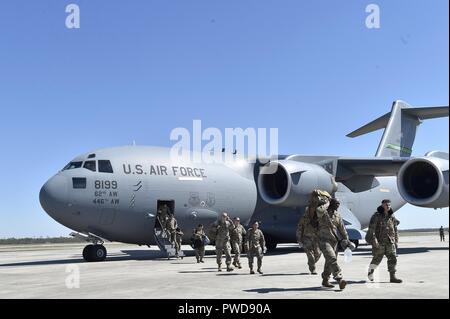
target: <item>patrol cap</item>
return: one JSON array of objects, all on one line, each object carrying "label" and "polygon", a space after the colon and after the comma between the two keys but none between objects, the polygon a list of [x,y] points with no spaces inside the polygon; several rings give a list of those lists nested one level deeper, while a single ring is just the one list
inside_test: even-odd
[{"label": "patrol cap", "polygon": [[235,217],[234,220],[239,221],[240,221],[240,218],[239,217]]}]

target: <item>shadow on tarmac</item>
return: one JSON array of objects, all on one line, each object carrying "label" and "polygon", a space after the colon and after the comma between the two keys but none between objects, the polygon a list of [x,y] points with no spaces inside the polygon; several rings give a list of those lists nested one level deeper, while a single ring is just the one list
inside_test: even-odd
[{"label": "shadow on tarmac", "polygon": [[[313,292],[318,291],[328,291],[341,292],[337,286],[334,288],[327,288],[320,286],[316,286],[316,287],[294,288],[257,288],[253,289],[243,290],[245,292],[265,294],[271,293],[282,292],[302,292],[309,291]],[[349,285],[362,284],[366,284],[366,281],[362,280],[360,281],[347,281],[347,288]]]},{"label": "shadow on tarmac", "polygon": [[[400,255],[413,254],[424,253],[432,251],[442,251],[449,250],[449,247],[415,247],[401,248],[397,249],[397,254]],[[370,248],[358,248],[354,253],[355,256],[364,256],[368,255],[372,256],[372,249]]]},{"label": "shadow on tarmac", "polygon": [[[117,253],[108,254],[106,261],[110,262],[119,261],[138,260],[136,261],[155,260],[167,260],[167,255],[161,251],[149,250],[121,250],[123,254]],[[80,255],[74,255],[74,258],[69,258],[53,260],[7,263],[0,264],[0,267],[29,266],[35,266],[68,264],[85,263],[84,259],[80,258]],[[442,251],[449,250],[449,247],[417,247],[415,248],[400,248],[396,251],[399,255],[406,254],[413,254],[424,253],[432,251]],[[273,256],[296,252],[297,253],[302,253],[297,246],[290,246],[288,247],[280,247],[273,251],[267,253],[266,256]],[[372,256],[371,248],[363,248],[359,248],[355,251],[354,256]],[[184,251],[185,257],[194,257],[194,251],[186,250],[188,251]],[[215,250],[209,250],[205,252],[205,256],[215,256]],[[293,275],[296,274],[270,274],[274,276]],[[169,260],[176,261],[175,257]],[[299,275],[310,275],[305,273]],[[246,258],[244,254],[241,258]]]}]

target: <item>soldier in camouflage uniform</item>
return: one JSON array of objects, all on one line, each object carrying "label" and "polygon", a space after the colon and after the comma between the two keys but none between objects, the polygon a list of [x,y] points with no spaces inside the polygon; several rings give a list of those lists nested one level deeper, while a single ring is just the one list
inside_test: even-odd
[{"label": "soldier in camouflage uniform", "polygon": [[254,257],[257,257],[257,269],[258,273],[263,274],[262,269],[261,270],[262,264],[263,254],[266,250],[265,240],[264,236],[262,232],[259,228],[259,223],[255,222],[252,226],[252,228],[248,230],[247,234],[246,239],[248,246],[248,251],[247,253],[249,261],[250,274],[254,274],[253,267],[253,263]]},{"label": "soldier in camouflage uniform", "polygon": [[300,220],[297,229],[297,239],[300,245],[301,243],[307,256],[309,269],[312,275],[316,275],[317,274],[315,265],[321,256],[321,252],[319,247],[318,234],[318,223],[317,216],[312,208],[307,207],[304,214]]},{"label": "soldier in camouflage uniform", "polygon": [[[179,258],[179,252],[181,251],[182,239],[182,238],[184,234],[179,227],[177,227],[175,233],[175,244],[176,258]],[[183,259],[183,256],[181,256],[181,259]]]},{"label": "soldier in camouflage uniform", "polygon": [[162,227],[165,227],[166,222],[170,214],[171,214],[170,209],[167,205],[168,204],[164,204],[158,211],[158,216]]},{"label": "soldier in camouflage uniform", "polygon": [[319,227],[319,237],[320,243],[319,245],[325,259],[325,264],[322,276],[323,279],[322,286],[329,288],[335,287],[329,283],[329,278],[332,273],[334,278],[339,283],[339,287],[342,291],[346,286],[346,282],[342,277],[341,269],[337,263],[338,251],[338,244],[341,238],[347,242],[349,242],[349,238],[342,219],[337,210],[338,210],[340,203],[337,199],[332,198],[329,203],[321,205],[316,208],[316,212],[318,217]]},{"label": "soldier in camouflage uniform", "polygon": [[223,213],[220,220],[217,224],[216,229],[215,243],[216,245],[216,259],[218,266],[218,271],[223,271],[221,270],[222,258],[222,254],[225,253],[226,259],[227,271],[233,271],[231,264],[232,257],[231,256],[230,233],[235,227],[231,219],[229,218],[227,213]]},{"label": "soldier in camouflage uniform", "polygon": [[390,200],[386,199],[382,201],[382,205],[378,207],[377,212],[372,216],[366,237],[366,241],[372,245],[372,250],[373,258],[369,267],[368,277],[370,281],[374,280],[373,275],[375,270],[381,262],[385,254],[387,260],[388,270],[390,274],[390,283],[400,283],[403,281],[395,276],[397,260],[396,253],[396,249],[398,246],[398,233],[397,228],[399,221],[394,216]]},{"label": "soldier in camouflage uniform", "polygon": [[241,218],[238,217],[234,218],[234,224],[235,228],[231,230],[230,229],[230,234],[232,250],[234,251],[234,255],[233,264],[236,267],[240,269],[242,268],[240,261],[240,256],[242,249],[243,239],[246,234],[246,230],[245,229],[240,223],[240,219]]},{"label": "soldier in camouflage uniform", "polygon": [[178,228],[177,222],[173,215],[174,214],[169,214],[165,224],[165,227],[166,231],[169,236],[169,240],[172,244],[172,245],[176,246],[176,232],[177,226]]},{"label": "soldier in camouflage uniform", "polygon": [[199,224],[192,234],[191,241],[194,249],[197,262],[198,263],[204,263],[203,258],[205,254],[205,241],[206,235],[203,229],[203,225]]}]

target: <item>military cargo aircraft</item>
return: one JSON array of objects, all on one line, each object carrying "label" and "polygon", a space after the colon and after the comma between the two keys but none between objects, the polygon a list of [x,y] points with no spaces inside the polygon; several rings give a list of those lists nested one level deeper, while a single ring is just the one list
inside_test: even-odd
[{"label": "military cargo aircraft", "polygon": [[[273,250],[278,243],[296,242],[296,226],[308,203],[309,196],[314,189],[326,190],[341,201],[340,211],[351,240],[356,243],[364,237],[363,229],[367,228],[370,218],[383,198],[390,198],[394,212],[407,203],[421,207],[440,208],[449,206],[448,153],[433,151],[421,157],[410,158],[417,127],[423,120],[449,116],[449,107],[411,107],[402,101],[394,101],[391,111],[348,135],[354,137],[384,128],[384,132],[375,157],[359,158],[328,156],[281,155],[264,161],[237,161],[210,164],[172,161],[169,148],[136,146],[128,146],[100,149],[78,156],[72,160],[59,172],[45,183],[40,192],[40,203],[44,210],[56,221],[76,232],[71,234],[91,242],[83,251],[85,261],[101,261],[106,259],[107,252],[103,244],[106,240],[142,245],[157,245],[162,250],[170,254],[172,247],[157,212],[164,206],[174,214],[188,241],[190,230],[199,224],[211,225],[221,212],[227,212],[233,217],[239,217],[244,225],[259,221],[265,234],[268,248]],[[270,171],[274,164],[278,169]]]}]

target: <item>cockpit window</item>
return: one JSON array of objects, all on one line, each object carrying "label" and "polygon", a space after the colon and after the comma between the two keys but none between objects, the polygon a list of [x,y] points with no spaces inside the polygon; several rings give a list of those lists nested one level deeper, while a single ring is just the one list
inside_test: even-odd
[{"label": "cockpit window", "polygon": [[83,162],[81,161],[77,161],[75,162],[71,162],[64,167],[63,170],[67,170],[79,168],[81,167]]},{"label": "cockpit window", "polygon": [[83,166],[85,168],[94,172],[96,171],[96,162],[94,161],[86,161]]},{"label": "cockpit window", "polygon": [[108,160],[99,160],[98,162],[98,166],[99,172],[108,173],[113,173],[113,169],[110,161]]}]

